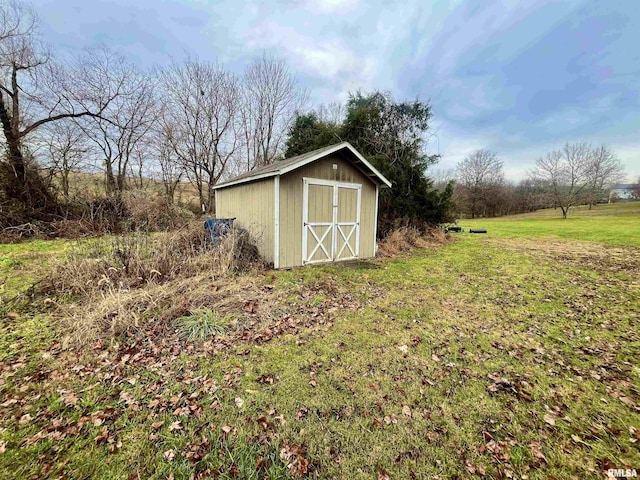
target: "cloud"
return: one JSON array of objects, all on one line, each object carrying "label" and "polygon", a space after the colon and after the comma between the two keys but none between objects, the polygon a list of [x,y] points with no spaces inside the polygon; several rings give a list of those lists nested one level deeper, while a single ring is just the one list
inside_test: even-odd
[{"label": "cloud", "polygon": [[494,2],[436,1],[281,0],[218,2],[203,0],[140,0],[136,1],[33,0],[43,20],[48,41],[66,51],[103,39],[144,65],[167,62],[169,57],[180,58],[186,51],[206,60],[223,61],[229,68],[240,73],[252,58],[265,52],[284,57],[311,94],[312,102],[345,101],[350,90],[389,89],[398,99],[419,98],[432,101],[437,137],[430,148],[440,147],[443,167],[452,166],[476,148],[490,148],[504,158],[508,175],[520,178],[537,156],[566,142],[609,143],[638,175],[636,140],[640,125],[640,56],[635,45],[640,44],[640,11],[633,2],[598,2],[587,0],[546,1],[532,0]]},{"label": "cloud", "polygon": [[355,10],[359,4],[358,0],[318,0],[316,1],[309,2],[309,6],[310,10],[328,14],[344,14]]}]

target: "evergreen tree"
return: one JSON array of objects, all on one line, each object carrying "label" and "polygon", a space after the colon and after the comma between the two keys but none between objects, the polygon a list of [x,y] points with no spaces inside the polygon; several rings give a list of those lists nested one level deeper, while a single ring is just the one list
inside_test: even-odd
[{"label": "evergreen tree", "polygon": [[339,134],[340,126],[319,119],[315,112],[298,114],[288,133],[288,138],[286,143],[285,158],[289,158],[298,155],[329,145],[340,142],[340,138]]},{"label": "evergreen tree", "polygon": [[426,169],[440,160],[438,155],[429,155],[426,151],[426,136],[432,116],[431,105],[417,100],[410,102],[397,102],[387,93],[377,91],[367,95],[358,92],[350,95],[347,105],[346,116],[341,125],[335,125],[319,120],[314,113],[299,116],[290,131],[287,143],[287,157],[303,153],[335,143],[340,139],[348,141],[387,178],[392,182],[392,189],[381,189],[378,232],[382,237],[391,229],[401,224],[419,226],[444,222],[451,220],[453,184],[449,185],[441,192],[434,188],[432,180],[426,176]]}]

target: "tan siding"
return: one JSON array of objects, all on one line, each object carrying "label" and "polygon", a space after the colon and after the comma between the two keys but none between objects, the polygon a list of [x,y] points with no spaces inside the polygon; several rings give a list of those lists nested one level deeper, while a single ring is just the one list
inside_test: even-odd
[{"label": "tan siding", "polygon": [[266,261],[274,262],[274,182],[273,178],[261,180],[220,189],[216,191],[216,216],[220,218],[236,217],[236,225],[249,231],[254,238],[261,254]]},{"label": "tan siding", "polygon": [[[337,219],[339,225],[341,222],[357,222],[358,190],[349,188],[338,188],[338,200]],[[336,237],[336,249],[335,256],[340,259],[345,258],[352,258],[357,250],[357,239],[355,227],[348,225],[337,226]]]},{"label": "tan siding", "polygon": [[[329,156],[318,161],[284,175],[280,179],[280,268],[286,268],[302,264],[302,227],[303,177],[306,177],[362,184],[361,224],[360,229],[360,258],[369,258],[375,256],[375,240],[374,242],[376,189],[374,183],[348,161],[336,156]],[[338,169],[333,171],[332,164],[338,164]]]}]

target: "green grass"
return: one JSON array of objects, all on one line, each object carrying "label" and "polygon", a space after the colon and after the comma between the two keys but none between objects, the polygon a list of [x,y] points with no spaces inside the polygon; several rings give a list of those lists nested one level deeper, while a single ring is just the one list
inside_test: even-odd
[{"label": "green grass", "polygon": [[[0,455],[0,478],[95,478],[168,478],[208,477],[294,479],[304,471],[322,478],[470,478],[477,477],[546,479],[603,478],[607,468],[638,468],[640,416],[640,371],[638,367],[640,302],[640,250],[633,246],[617,249],[621,262],[598,256],[599,243],[585,245],[585,241],[637,246],[629,237],[620,242],[613,224],[640,221],[638,213],[609,209],[610,215],[580,214],[564,223],[542,215],[473,222],[490,230],[489,236],[461,234],[454,243],[389,260],[271,272],[254,280],[280,293],[284,304],[299,308],[303,317],[340,299],[317,286],[328,283],[354,297],[344,308],[329,309],[331,323],[284,334],[264,343],[242,342],[217,350],[198,343],[156,339],[150,344],[88,347],[81,353],[60,349],[56,323],[43,312],[5,322],[0,337],[2,413],[0,439],[6,451]],[[520,234],[510,240],[512,229]]]},{"label": "green grass", "polygon": [[174,322],[180,334],[187,340],[195,340],[204,341],[216,335],[223,335],[227,330],[231,319],[221,317],[219,313],[206,308],[202,308],[195,311],[190,315],[177,318]]},{"label": "green grass", "polygon": [[24,291],[31,285],[44,275],[51,264],[59,259],[70,246],[72,242],[61,240],[35,240],[12,244],[0,244],[0,308],[2,304],[2,299],[12,298],[19,293]]},{"label": "green grass", "polygon": [[536,237],[591,241],[612,245],[629,246],[640,246],[640,202],[627,202],[607,205],[598,205],[591,210],[586,206],[582,206],[571,209],[567,219],[563,219],[559,209],[549,209],[533,213],[490,219],[461,220],[460,225],[466,228],[487,228],[489,237],[516,238],[527,238]]}]

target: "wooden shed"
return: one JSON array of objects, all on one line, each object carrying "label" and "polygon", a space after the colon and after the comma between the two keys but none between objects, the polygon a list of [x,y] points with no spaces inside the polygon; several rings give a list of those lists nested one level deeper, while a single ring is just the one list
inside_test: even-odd
[{"label": "wooden shed", "polygon": [[391,183],[378,171],[348,142],[342,142],[247,172],[216,185],[216,216],[220,218],[236,217],[236,225],[249,231],[255,240],[264,259],[273,263],[275,268],[285,268],[316,263],[373,257],[375,253],[379,189],[391,187]]}]

